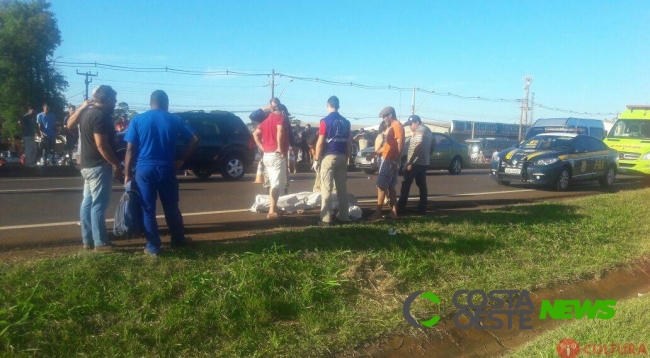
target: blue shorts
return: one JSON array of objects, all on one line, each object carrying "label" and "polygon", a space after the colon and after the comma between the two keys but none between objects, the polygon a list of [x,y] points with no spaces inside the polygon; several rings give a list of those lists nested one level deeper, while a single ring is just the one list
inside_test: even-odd
[{"label": "blue shorts", "polygon": [[381,162],[376,186],[381,189],[385,190],[390,188],[394,188],[397,184],[398,180],[398,170],[399,166],[397,161],[389,159],[383,159]]}]

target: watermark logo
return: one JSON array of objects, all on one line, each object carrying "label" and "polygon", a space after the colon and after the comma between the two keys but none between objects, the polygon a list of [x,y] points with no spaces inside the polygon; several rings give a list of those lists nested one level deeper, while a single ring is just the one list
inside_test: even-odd
[{"label": "watermark logo", "polygon": [[593,356],[601,356],[641,355],[646,356],[649,354],[645,344],[625,343],[592,343],[580,345],[578,342],[570,338],[564,338],[556,347],[556,351],[561,358],[574,358],[580,355]]},{"label": "watermark logo", "polygon": [[[459,309],[454,316],[454,324],[460,329],[465,330],[470,328],[481,329],[502,329],[506,324],[508,329],[512,329],[514,319],[519,322],[519,330],[534,328],[526,323],[531,320],[534,311],[534,307],[528,291],[524,290],[494,290],[487,292],[480,290],[457,290],[451,299],[455,307]],[[469,322],[465,324],[461,322],[460,317],[465,316],[469,318]],[[465,302],[459,302],[460,297],[466,293],[466,298]],[[489,311],[487,308],[488,304],[491,300],[495,304],[491,306]],[[503,295],[507,299],[502,299]]]},{"label": "watermark logo", "polygon": [[409,295],[406,299],[403,306],[403,313],[404,317],[409,324],[416,328],[428,328],[432,327],[440,321],[440,317],[435,315],[428,320],[419,322],[411,315],[410,310],[412,303],[419,297],[426,299],[436,304],[440,303],[440,299],[434,294],[432,292],[416,291]]},{"label": "watermark logo", "polygon": [[546,319],[549,315],[553,320],[568,319],[580,319],[586,317],[589,319],[597,319],[607,320],[612,318],[615,314],[614,307],[618,301],[614,300],[597,300],[592,303],[589,299],[582,302],[578,300],[556,300],[552,303],[546,299],[542,303],[540,313],[540,319]]},{"label": "watermark logo", "polygon": [[566,338],[559,342],[559,343],[556,347],[556,351],[561,358],[574,358],[578,356],[580,352],[580,347],[578,343],[574,340],[570,338]]},{"label": "watermark logo", "polygon": [[[452,304],[458,309],[453,318],[455,326],[463,331],[472,328],[484,330],[506,328],[511,330],[516,321],[520,330],[534,329],[530,323],[535,309],[530,294],[527,290],[493,290],[488,292],[478,290],[457,290],[452,297]],[[547,319],[560,320],[579,319],[583,318],[608,320],[615,316],[616,300],[583,300],[542,300],[539,319],[543,320]],[[441,301],[433,292],[418,291],[410,294],[406,299],[403,306],[403,315],[408,323],[417,328],[430,328],[439,322],[440,316],[434,316],[424,321],[417,321],[410,312],[412,303],[417,299],[422,298],[438,305]]]}]

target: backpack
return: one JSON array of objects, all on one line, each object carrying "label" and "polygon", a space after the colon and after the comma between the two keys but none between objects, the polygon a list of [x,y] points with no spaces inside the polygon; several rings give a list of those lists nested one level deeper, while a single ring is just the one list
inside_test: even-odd
[{"label": "backpack", "polygon": [[144,226],[143,211],[136,185],[134,181],[129,181],[125,186],[125,190],[116,208],[114,223],[113,234],[118,237],[122,237],[128,239],[140,236],[144,233]]}]

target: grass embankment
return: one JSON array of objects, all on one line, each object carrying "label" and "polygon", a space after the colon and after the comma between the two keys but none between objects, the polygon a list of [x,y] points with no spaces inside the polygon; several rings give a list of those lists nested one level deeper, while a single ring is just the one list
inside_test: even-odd
[{"label": "grass embankment", "polygon": [[[192,249],[170,252],[155,261],[133,253],[85,254],[26,263],[0,265],[0,354],[30,356],[215,356],[232,357],[271,356],[316,356],[346,349],[394,331],[412,329],[402,318],[401,309],[406,295],[417,290],[433,290],[440,297],[450,297],[457,289],[532,289],[592,277],[606,269],[650,253],[648,189],[561,202],[509,207],[491,211],[403,219],[393,222],[326,228],[312,227],[259,235],[245,243],[211,243]],[[417,316],[430,317],[432,313],[446,315],[454,311],[449,303],[428,307],[413,307]],[[396,236],[387,234],[392,226],[400,230]]]},{"label": "grass embankment", "polygon": [[638,355],[647,356],[650,351],[650,328],[648,324],[650,320],[650,295],[617,303],[615,316],[608,320],[579,320],[560,327],[539,337],[512,353],[507,357],[539,357],[558,358],[556,348],[562,340],[569,338],[578,344],[581,353],[585,356],[591,354],[599,356],[603,355],[608,356],[634,356]]}]

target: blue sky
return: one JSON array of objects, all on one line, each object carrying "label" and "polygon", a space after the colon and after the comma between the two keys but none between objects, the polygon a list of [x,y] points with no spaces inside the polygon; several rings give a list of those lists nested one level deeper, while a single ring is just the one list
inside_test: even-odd
[{"label": "blue sky", "polygon": [[[380,109],[392,104],[404,120],[411,112],[414,85],[419,88],[415,95],[416,114],[428,120],[467,120],[518,123],[521,112],[517,99],[523,98],[524,75],[533,76],[530,92],[534,97],[533,118],[574,117],[611,119],[628,104],[650,104],[650,8],[646,0],[598,1],[555,0],[515,1],[334,1],[181,1],[159,0],[155,2],[139,0],[89,1],[52,0],[63,42],[54,55],[70,85],[66,95],[72,104],[83,101],[84,78],[75,71],[98,73],[90,87],[108,83],[118,91],[118,100],[141,112],[147,109],[150,92],[161,88],[170,94],[170,111],[223,109],[237,112],[243,118],[267,102],[271,94],[269,74],[274,70],[287,76],[276,76],[275,93],[298,119],[313,123],[326,114],[326,98],[336,94],[341,100],[341,113],[355,124],[376,124]],[[171,68],[194,73],[188,74],[130,71],[141,68]],[[121,70],[81,65],[88,62],[125,67]],[[493,99],[497,102],[459,98],[444,94]],[[220,75],[226,70],[261,76]],[[375,86],[379,89],[354,87],[343,83]],[[342,84],[326,84],[316,78]]]}]

